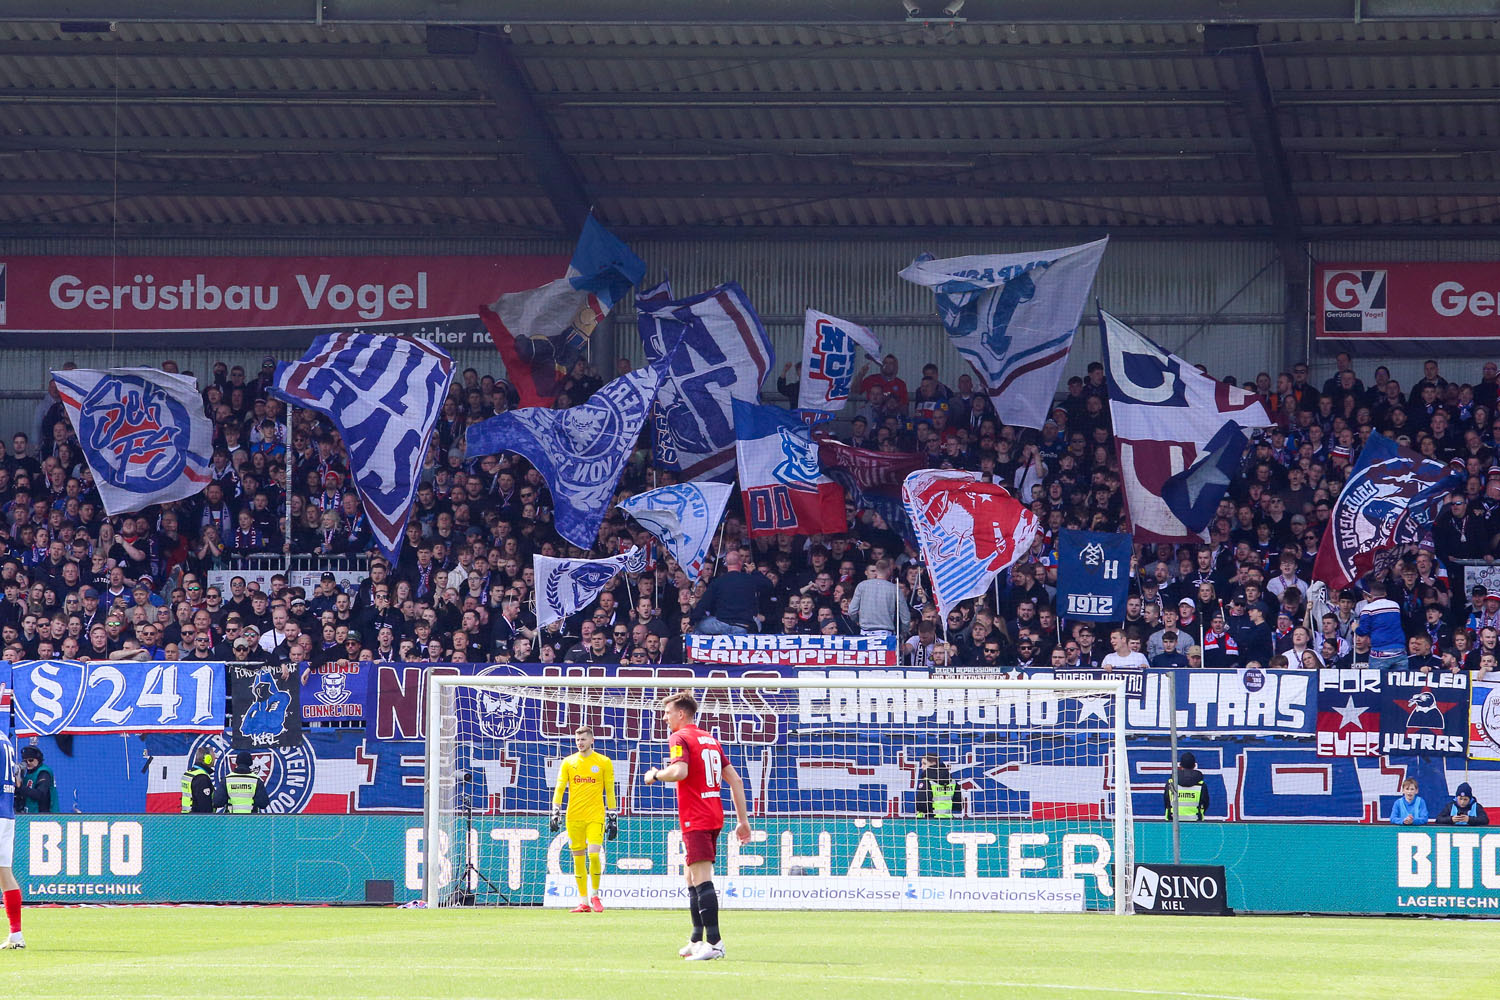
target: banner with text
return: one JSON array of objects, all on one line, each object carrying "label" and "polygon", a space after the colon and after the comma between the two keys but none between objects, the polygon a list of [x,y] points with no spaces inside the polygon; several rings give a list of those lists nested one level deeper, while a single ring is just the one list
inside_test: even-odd
[{"label": "banner with text", "polygon": [[842,666],[895,666],[897,662],[897,646],[894,636],[753,635],[735,636],[690,634],[686,639],[687,658],[692,662],[727,665]]},{"label": "banner with text", "polygon": [[30,347],[144,349],[154,352],[171,347],[246,347],[249,332],[257,349],[303,349],[317,333],[338,330],[418,335],[447,348],[491,343],[477,309],[504,292],[528,289],[552,280],[568,266],[566,256],[506,256],[378,257],[164,257],[142,258],[12,256],[0,262],[0,347]]},{"label": "banner with text", "polygon": [[362,721],[365,717],[368,685],[375,666],[370,663],[341,661],[327,664],[311,669],[302,683],[300,697],[301,718],[303,722],[324,721]]},{"label": "banner with text", "polygon": [[1429,356],[1447,351],[1467,351],[1500,341],[1500,307],[1497,303],[1497,291],[1500,287],[1500,264],[1489,262],[1425,262],[1321,264],[1315,268],[1315,338],[1329,350],[1344,349],[1373,353]]},{"label": "banner with text", "polygon": [[63,733],[176,732],[219,732],[224,728],[225,674],[223,663],[170,663],[146,661],[22,661],[2,666],[0,685],[11,688],[16,733],[22,737]]},{"label": "banner with text", "polygon": [[290,665],[273,665],[228,663],[224,666],[229,680],[232,701],[231,740],[234,749],[255,749],[271,747],[295,748],[302,742],[301,714],[299,708],[301,686],[295,668]]}]

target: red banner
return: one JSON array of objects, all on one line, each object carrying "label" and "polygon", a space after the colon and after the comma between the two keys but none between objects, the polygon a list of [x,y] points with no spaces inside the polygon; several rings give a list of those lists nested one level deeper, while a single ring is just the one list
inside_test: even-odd
[{"label": "red banner", "polygon": [[342,330],[417,334],[445,347],[491,343],[477,310],[503,293],[533,287],[564,275],[568,265],[567,256],[359,257],[156,257],[12,257],[0,262],[0,347],[71,346],[245,346],[245,334],[253,332],[255,346],[303,348],[319,331]]},{"label": "red banner", "polygon": [[[1443,341],[1466,343],[1500,340],[1500,263],[1443,263],[1417,262],[1320,265],[1315,270],[1314,327],[1318,340],[1376,342],[1381,350],[1396,342]],[[1435,351],[1429,342],[1421,350]]]}]

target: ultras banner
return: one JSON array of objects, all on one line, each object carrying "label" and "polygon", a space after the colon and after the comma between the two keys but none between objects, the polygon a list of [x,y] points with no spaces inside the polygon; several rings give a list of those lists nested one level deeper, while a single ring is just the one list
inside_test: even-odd
[{"label": "ultras banner", "polygon": [[315,333],[341,330],[418,335],[447,348],[491,343],[478,309],[502,293],[535,287],[555,278],[568,264],[565,256],[428,257],[172,257],[138,258],[20,256],[0,260],[0,347],[217,347],[245,348],[249,332],[258,348],[305,348]]}]

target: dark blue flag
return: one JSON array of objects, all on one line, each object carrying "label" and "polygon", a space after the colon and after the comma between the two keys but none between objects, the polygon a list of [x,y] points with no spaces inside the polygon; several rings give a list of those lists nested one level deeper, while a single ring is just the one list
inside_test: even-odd
[{"label": "dark blue flag", "polygon": [[1170,477],[1164,482],[1161,495],[1168,508],[1190,531],[1200,532],[1207,527],[1215,515],[1219,502],[1227,492],[1231,481],[1240,472],[1240,463],[1247,444],[1243,430],[1233,421],[1227,421],[1207,443],[1204,455],[1184,471]]},{"label": "dark blue flag", "polygon": [[1057,604],[1059,615],[1073,620],[1107,621],[1123,619],[1125,602],[1129,591],[1132,544],[1131,535],[1071,530],[1062,530],[1058,538]]}]

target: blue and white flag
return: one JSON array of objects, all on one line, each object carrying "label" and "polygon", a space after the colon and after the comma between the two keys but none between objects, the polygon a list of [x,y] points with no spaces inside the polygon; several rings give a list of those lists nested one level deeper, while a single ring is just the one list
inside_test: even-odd
[{"label": "blue and white flag", "polygon": [[813,415],[813,419],[825,419],[841,410],[851,395],[857,350],[861,348],[871,355],[880,356],[881,343],[868,328],[808,308],[805,314],[802,371],[797,408]]},{"label": "blue and white flag", "polygon": [[196,495],[210,482],[209,468],[213,447],[213,424],[208,418],[194,378],[148,368],[119,368],[104,370],[77,369],[51,372],[108,515],[113,516]]},{"label": "blue and white flag", "polygon": [[714,534],[722,518],[733,487],[727,484],[714,482],[694,482],[660,487],[632,497],[618,505],[662,541],[692,582],[697,583]]},{"label": "blue and white flag", "polygon": [[998,416],[1008,425],[1041,428],[1048,415],[1094,277],[1108,239],[1062,249],[995,255],[979,255],[937,260],[924,253],[899,274],[902,278],[934,290],[941,319],[956,349],[968,360],[988,392]]},{"label": "blue and white flag", "polygon": [[[1121,467],[1125,508],[1136,540],[1150,543],[1207,541],[1206,526],[1194,529],[1178,515],[1185,514],[1196,521],[1229,460],[1234,444],[1225,425],[1234,425],[1234,434],[1241,434],[1240,428],[1265,428],[1273,423],[1258,396],[1252,391],[1221,382],[1163,348],[1108,313],[1099,312],[1112,424]],[[1168,481],[1179,474],[1191,472],[1174,483],[1172,501],[1165,496]]]},{"label": "blue and white flag", "polygon": [[530,407],[504,413],[467,428],[467,454],[469,458],[509,451],[527,459],[545,479],[552,494],[556,531],[569,542],[586,550],[594,547],[599,529],[662,380],[659,369],[654,367],[633,371],[608,383],[583,404],[559,411]]},{"label": "blue and white flag", "polygon": [[25,660],[5,665],[12,690],[16,733],[23,736],[49,736],[61,733],[184,732],[221,732],[225,724],[226,682],[223,662],[103,661]]},{"label": "blue and white flag", "polygon": [[655,460],[660,468],[677,471],[686,480],[725,475],[731,471],[736,457],[732,402],[758,403],[761,384],[774,363],[774,352],[769,337],[741,287],[730,282],[693,297],[676,301],[663,298],[660,285],[647,299],[637,301],[640,334],[648,363],[666,362],[667,372],[655,410]]},{"label": "blue and white flag", "polygon": [[594,328],[644,275],[645,263],[591,215],[586,221],[565,275],[537,288],[504,293],[480,313],[505,364],[508,377],[517,390],[522,407],[552,405],[567,370],[585,351]]},{"label": "blue and white flag", "polygon": [[738,439],[738,466],[748,534],[753,538],[784,534],[817,534],[847,531],[844,489],[822,471],[817,443],[813,441],[808,427],[791,411],[774,406],[750,404],[735,399],[733,408]]},{"label": "blue and white flag", "polygon": [[286,402],[330,417],[348,449],[351,478],[363,504],[363,510],[377,544],[392,561],[397,557],[429,443],[453,376],[453,360],[444,350],[420,338],[342,332],[318,336],[299,361],[278,363],[270,392]]},{"label": "blue and white flag", "polygon": [[618,573],[642,573],[646,568],[648,560],[647,550],[634,546],[628,552],[612,557],[597,559],[561,559],[539,555],[534,556],[536,611],[538,627],[565,618],[590,604]]},{"label": "blue and white flag", "polygon": [[1187,469],[1168,478],[1163,485],[1161,495],[1167,506],[1189,531],[1202,532],[1216,515],[1219,502],[1227,493],[1232,480],[1239,474],[1243,455],[1247,445],[1246,434],[1233,420],[1225,423],[1206,444],[1204,456]]},{"label": "blue and white flag", "polygon": [[1123,618],[1131,580],[1132,537],[1128,534],[1120,534],[1064,529],[1059,533],[1057,543],[1057,613],[1069,619],[1093,621],[1117,621]]}]

